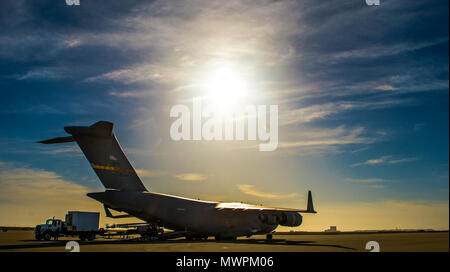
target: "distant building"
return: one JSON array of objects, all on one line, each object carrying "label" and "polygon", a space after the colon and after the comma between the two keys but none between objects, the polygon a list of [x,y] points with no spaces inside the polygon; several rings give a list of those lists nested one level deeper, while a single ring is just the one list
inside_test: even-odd
[{"label": "distant building", "polygon": [[340,232],[337,230],[337,226],[330,226],[330,228],[323,231],[326,232]]}]

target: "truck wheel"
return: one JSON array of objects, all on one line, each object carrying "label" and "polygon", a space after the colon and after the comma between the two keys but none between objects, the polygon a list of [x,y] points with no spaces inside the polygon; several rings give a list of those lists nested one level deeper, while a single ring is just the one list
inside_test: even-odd
[{"label": "truck wheel", "polygon": [[51,233],[49,232],[45,232],[43,237],[45,241],[50,241],[52,237]]},{"label": "truck wheel", "polygon": [[79,237],[80,241],[85,241],[86,239],[85,235],[84,234],[80,234]]},{"label": "truck wheel", "polygon": [[42,235],[35,235],[35,239],[38,241],[42,240],[43,236],[42,238]]},{"label": "truck wheel", "polygon": [[90,234],[87,239],[90,241],[91,241],[95,240],[96,236],[95,234]]}]

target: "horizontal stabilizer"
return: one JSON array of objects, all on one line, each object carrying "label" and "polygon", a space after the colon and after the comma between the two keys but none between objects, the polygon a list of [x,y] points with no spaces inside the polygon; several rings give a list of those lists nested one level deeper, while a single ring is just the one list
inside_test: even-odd
[{"label": "horizontal stabilizer", "polygon": [[127,214],[125,215],[115,215],[117,216],[112,215],[112,214],[109,209],[110,208],[105,205],[104,204],[105,214],[106,212],[106,217],[113,218],[129,218],[134,216],[132,216]]},{"label": "horizontal stabilizer", "polygon": [[65,143],[69,142],[73,142],[76,140],[71,136],[67,136],[69,137],[59,137],[51,139],[46,140],[38,141],[38,143],[47,144]]}]

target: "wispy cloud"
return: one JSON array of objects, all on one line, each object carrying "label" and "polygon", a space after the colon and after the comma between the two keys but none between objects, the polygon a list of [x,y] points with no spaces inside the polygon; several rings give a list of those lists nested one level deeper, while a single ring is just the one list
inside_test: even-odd
[{"label": "wispy cloud", "polygon": [[29,80],[34,79],[32,80],[41,79],[55,79],[60,78],[63,76],[63,72],[59,69],[55,68],[40,68],[36,69],[33,69],[18,77],[18,80]]},{"label": "wispy cloud", "polygon": [[377,101],[339,101],[330,103],[311,105],[305,107],[301,107],[296,109],[292,109],[281,113],[280,119],[281,120],[281,125],[292,125],[311,122],[318,119],[324,119],[328,117],[332,117],[336,115],[347,111],[354,110],[367,110],[382,109],[399,105],[409,103],[411,100],[399,99],[387,99],[389,100]]},{"label": "wispy cloud", "polygon": [[417,157],[413,157],[396,159],[388,159],[392,157],[393,156],[388,155],[375,159],[370,159],[366,161],[358,163],[352,164],[351,167],[355,167],[365,165],[369,165],[388,164],[397,164],[401,163],[417,161],[418,159]]},{"label": "wispy cloud", "polygon": [[364,165],[373,165],[380,164],[386,162],[386,158],[387,159],[392,156],[383,156],[383,157],[376,159],[371,159],[364,162],[357,163],[350,165],[353,167]]},{"label": "wispy cloud", "polygon": [[56,155],[60,155],[78,157],[82,156],[82,153],[79,147],[74,145],[68,146],[57,146],[54,145],[50,146],[45,146],[45,148],[40,148],[40,149],[39,153],[43,154]]},{"label": "wispy cloud", "polygon": [[381,183],[390,182],[391,180],[384,179],[380,178],[369,178],[365,179],[351,178],[346,178],[345,180],[346,182],[363,183]]},{"label": "wispy cloud", "polygon": [[324,55],[321,59],[323,61],[335,61],[339,59],[350,58],[366,58],[376,58],[395,55],[417,50],[448,42],[448,37],[446,38],[439,38],[434,40],[421,42],[410,43],[400,42],[392,44],[375,44],[371,46],[366,46],[363,48],[339,52],[328,55]]},{"label": "wispy cloud", "polygon": [[40,115],[47,114],[55,114],[59,115],[62,114],[66,114],[66,112],[45,104],[37,104],[24,108],[19,108],[17,105],[15,108],[11,109],[4,109],[0,112],[8,113],[27,114],[36,114]]},{"label": "wispy cloud", "polygon": [[181,180],[188,181],[203,181],[207,179],[207,176],[203,174],[197,173],[181,173],[183,174],[179,174],[175,175],[176,178]]},{"label": "wispy cloud", "polygon": [[415,157],[411,157],[409,158],[396,159],[390,160],[389,159],[388,163],[393,164],[403,163],[407,162],[411,162],[419,160],[419,158]]},{"label": "wispy cloud", "polygon": [[[102,208],[98,202],[94,201],[86,196],[92,189],[65,179],[54,172],[38,169],[18,166],[14,163],[0,161],[0,225],[13,226],[35,226],[36,224],[54,216],[62,219],[68,210],[100,211]],[[101,223],[111,222],[111,220],[106,218],[102,215]]]},{"label": "wispy cloud", "polygon": [[293,198],[299,196],[295,193],[287,194],[281,194],[267,193],[256,190],[253,185],[243,184],[238,184],[237,186],[239,190],[243,193],[247,195],[255,196],[261,198],[273,199],[286,198]]},{"label": "wispy cloud", "polygon": [[359,127],[351,129],[348,129],[342,126],[332,129],[310,129],[292,134],[290,138],[293,140],[280,142],[278,145],[278,148],[290,148],[309,147],[316,146],[314,147],[327,146],[337,145],[360,144],[367,144],[371,143],[375,140],[365,136],[364,135],[365,130],[363,127]]},{"label": "wispy cloud", "polygon": [[394,87],[391,85],[388,84],[384,85],[380,85],[375,88],[375,89],[379,90],[390,91],[398,90],[399,89]]},{"label": "wispy cloud", "polygon": [[156,177],[163,176],[167,174],[165,171],[157,170],[138,169],[137,169],[135,169],[136,172],[138,176],[142,178],[149,177]]},{"label": "wispy cloud", "polygon": [[379,184],[375,184],[373,185],[369,185],[369,188],[380,189],[385,188],[385,185]]}]

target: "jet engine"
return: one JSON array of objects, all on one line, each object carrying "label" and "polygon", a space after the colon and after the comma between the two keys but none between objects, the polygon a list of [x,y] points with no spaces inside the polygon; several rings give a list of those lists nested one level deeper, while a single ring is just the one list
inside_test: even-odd
[{"label": "jet engine", "polygon": [[259,217],[260,221],[266,224],[271,225],[275,225],[279,224],[278,221],[279,221],[277,216],[273,214],[260,214]]},{"label": "jet engine", "polygon": [[263,214],[259,215],[259,218],[263,223],[271,225],[279,225],[293,227],[300,226],[302,222],[302,217],[299,213],[293,212],[281,212],[283,213],[269,214]]},{"label": "jet engine", "polygon": [[293,227],[300,226],[302,222],[302,217],[299,213],[293,212],[285,212],[281,214],[279,222],[280,225],[285,226]]}]

